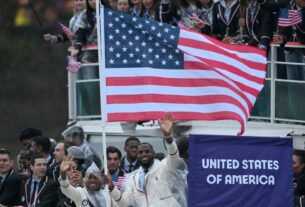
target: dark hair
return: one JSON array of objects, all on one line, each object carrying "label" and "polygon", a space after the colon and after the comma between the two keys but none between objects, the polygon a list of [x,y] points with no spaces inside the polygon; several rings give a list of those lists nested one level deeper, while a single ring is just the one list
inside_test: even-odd
[{"label": "dark hair", "polygon": [[111,153],[117,153],[119,155],[119,159],[123,158],[122,157],[122,154],[120,150],[117,148],[113,146],[108,146],[106,151],[107,153],[107,157],[108,159],[108,154]]},{"label": "dark hair", "polygon": [[139,139],[140,138],[138,138],[134,136],[132,136],[128,137],[125,141],[125,147],[130,143],[128,142],[134,141],[138,142],[140,144],[141,143]]},{"label": "dark hair", "polygon": [[[197,8],[201,9],[202,7],[202,5],[199,0],[195,0],[195,4]],[[209,8],[212,6],[213,2],[213,0],[210,0],[209,4]]]},{"label": "dark hair", "polygon": [[48,153],[49,153],[51,146],[51,142],[49,138],[48,137],[40,136],[35,136],[37,137],[33,137],[33,142],[34,140],[35,144],[41,147],[43,152]]},{"label": "dark hair", "polygon": [[153,147],[150,143],[144,142],[142,144],[141,142],[139,146],[142,145],[149,145],[149,147],[150,147],[152,151],[154,151]]},{"label": "dark hair", "polygon": [[63,143],[64,145],[64,151],[65,155],[68,155],[68,153],[67,149],[72,146],[73,146],[73,143],[70,142],[65,140],[62,140],[57,143],[58,144]]},{"label": "dark hair", "polygon": [[30,162],[32,166],[34,166],[36,159],[46,159],[41,155],[33,155],[35,156],[31,156]]},{"label": "dark hair", "polygon": [[294,155],[298,157],[300,162],[304,164],[305,164],[305,152],[300,150],[294,150],[293,152],[293,156]]},{"label": "dark hair", "polygon": [[3,155],[8,155],[9,159],[11,159],[11,152],[8,150],[4,148],[0,148],[0,154]]},{"label": "dark hair", "polygon": [[183,138],[179,138],[177,141],[177,145],[178,149],[180,155],[184,155],[187,151],[189,147],[189,141],[187,137],[181,137]]},{"label": "dark hair", "polygon": [[30,139],[36,136],[41,136],[42,134],[41,130],[34,128],[26,128],[28,129],[24,129],[21,133],[20,137],[19,138],[20,141],[22,141],[26,139]]}]

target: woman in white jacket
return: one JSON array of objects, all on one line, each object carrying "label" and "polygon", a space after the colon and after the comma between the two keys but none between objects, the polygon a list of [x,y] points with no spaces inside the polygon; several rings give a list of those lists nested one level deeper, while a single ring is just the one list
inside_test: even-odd
[{"label": "woman in white jacket", "polygon": [[72,200],[74,201],[77,207],[110,207],[110,198],[106,192],[102,188],[102,179],[100,170],[93,161],[92,165],[87,169],[84,180],[85,187],[76,187],[76,188],[72,186],[67,178],[66,172],[71,169],[72,159],[71,157],[65,157],[62,162],[60,168],[60,176],[59,180],[61,189],[64,194]]}]

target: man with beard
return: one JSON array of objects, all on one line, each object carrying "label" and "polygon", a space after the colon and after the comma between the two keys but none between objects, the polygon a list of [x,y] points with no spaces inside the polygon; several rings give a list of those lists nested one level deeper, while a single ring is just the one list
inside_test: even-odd
[{"label": "man with beard", "polygon": [[168,153],[167,157],[161,161],[154,159],[155,153],[151,144],[147,143],[141,143],[138,147],[138,160],[140,164],[140,168],[132,173],[129,177],[126,184],[126,189],[123,193],[114,185],[110,176],[104,175],[105,183],[109,185],[110,196],[116,201],[119,206],[135,206],[133,207],[156,206],[179,207],[181,206],[173,196],[170,187],[169,178],[173,175],[179,164],[179,154],[177,146],[171,135],[173,123],[173,118],[171,114],[167,113],[161,123],[160,127],[164,135],[166,146]]}]

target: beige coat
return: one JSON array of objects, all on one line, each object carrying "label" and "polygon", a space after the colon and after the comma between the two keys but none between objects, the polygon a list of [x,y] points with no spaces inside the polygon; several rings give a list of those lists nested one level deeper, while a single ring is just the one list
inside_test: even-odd
[{"label": "beige coat", "polygon": [[126,185],[127,187],[123,194],[115,187],[110,194],[113,199],[118,203],[120,207],[132,206],[135,207],[162,207],[160,206],[169,207],[180,207],[180,205],[174,197],[171,191],[169,181],[170,176],[172,176],[174,171],[176,170],[179,163],[179,154],[177,146],[175,142],[169,144],[166,143],[168,151],[168,156],[160,162],[157,160],[155,160],[153,165],[146,175],[146,192],[139,189],[139,179],[141,168],[131,173],[127,181]]}]

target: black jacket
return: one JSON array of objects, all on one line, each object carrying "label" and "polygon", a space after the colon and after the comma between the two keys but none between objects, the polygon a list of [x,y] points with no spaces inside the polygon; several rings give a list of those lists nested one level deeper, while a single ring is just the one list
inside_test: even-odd
[{"label": "black jacket", "polygon": [[225,9],[221,4],[221,2],[216,2],[213,8],[213,12],[212,35],[216,38],[220,40],[224,39],[227,36],[233,37],[239,35],[240,28],[239,25],[239,20],[241,16],[240,9],[240,4],[238,0],[231,8],[230,17],[228,23],[225,18]]},{"label": "black jacket", "polygon": [[[57,196],[57,187],[53,180],[46,176],[40,181],[38,189],[38,194],[35,207],[55,207],[58,201]],[[29,206],[30,202],[31,185],[32,179],[31,177],[27,182],[22,185],[21,190],[21,194],[20,203],[19,205],[25,206]]]},{"label": "black jacket", "polygon": [[253,19],[252,20],[251,13],[249,6],[246,11],[246,23],[245,32],[248,37],[248,42],[247,40],[248,45],[255,46],[259,45],[257,44],[263,45],[267,48],[272,38],[273,26],[273,17],[272,13],[263,6],[259,4],[258,4],[255,11],[253,15]]},{"label": "black jacket", "polygon": [[2,184],[0,187],[0,204],[4,205],[5,206],[13,206],[18,204],[18,199],[20,196],[20,192],[19,187],[21,186],[22,182],[22,178],[19,174],[18,172],[17,172],[13,169],[11,169],[7,176],[5,178],[2,182]]}]

